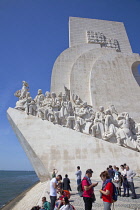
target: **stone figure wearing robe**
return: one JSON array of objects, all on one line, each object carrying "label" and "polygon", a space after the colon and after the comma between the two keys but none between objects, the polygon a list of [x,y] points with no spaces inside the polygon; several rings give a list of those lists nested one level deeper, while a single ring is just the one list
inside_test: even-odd
[{"label": "stone figure wearing robe", "polygon": [[99,111],[95,113],[95,117],[93,125],[91,128],[91,132],[92,136],[96,137],[101,138],[103,137],[104,129],[105,115],[104,111],[104,107],[102,106],[100,106],[99,109]]},{"label": "stone figure wearing robe", "polygon": [[90,117],[84,120],[86,121],[85,129],[84,133],[88,134],[92,134],[92,126],[94,125],[95,115],[94,111],[91,107],[89,110]]},{"label": "stone figure wearing robe", "polygon": [[44,94],[43,94],[41,89],[38,89],[38,93],[36,97],[34,99],[35,103],[36,103],[38,109],[40,106],[41,106],[43,101],[45,97]]},{"label": "stone figure wearing robe", "polygon": [[62,125],[66,125],[67,119],[67,117],[71,115],[72,113],[72,103],[66,99],[66,95],[65,94],[63,95],[62,96],[61,108],[59,114],[59,118],[61,119],[61,123]]},{"label": "stone figure wearing robe", "polygon": [[54,122],[55,119],[53,107],[52,108],[51,102],[50,102],[47,107],[45,111],[45,119],[51,122]]},{"label": "stone figure wearing robe", "polygon": [[117,140],[117,144],[122,146],[123,145],[130,146],[128,147],[136,148],[136,142],[133,137],[132,133],[130,129],[129,114],[125,112],[118,115],[118,123],[119,127],[116,133]]},{"label": "stone figure wearing robe", "polygon": [[25,110],[26,114],[29,114],[29,107],[31,103],[32,99],[31,95],[30,97],[30,92],[28,92],[26,93],[26,97]]},{"label": "stone figure wearing robe", "polygon": [[37,106],[34,100],[33,99],[30,103],[29,108],[29,114],[35,116],[36,116],[37,112]]},{"label": "stone figure wearing robe", "polygon": [[40,117],[42,119],[46,120],[46,108],[47,110],[49,103],[50,105],[51,99],[51,93],[47,91],[46,90],[45,97],[43,96],[45,95],[41,95],[40,98],[40,104],[39,102],[40,106],[38,108],[38,117]]},{"label": "stone figure wearing robe", "polygon": [[100,118],[100,112],[96,112],[94,122],[92,127],[91,128],[91,132],[92,136],[102,138],[102,136],[104,132],[104,127],[102,122]]},{"label": "stone figure wearing robe", "polygon": [[29,110],[28,109],[30,103],[32,99],[32,97],[30,97],[30,93],[28,92],[27,92],[25,97],[24,98],[21,96],[20,96],[18,101],[16,103],[16,107],[14,108],[25,111],[28,115]]},{"label": "stone figure wearing robe", "polygon": [[136,129],[137,141],[136,139],[137,150],[140,151],[140,123],[137,123],[135,129],[136,127]]},{"label": "stone figure wearing robe", "polygon": [[54,111],[59,111],[60,103],[57,98],[56,95],[56,93],[52,92],[51,95],[51,101],[50,99],[51,105]]},{"label": "stone figure wearing robe", "polygon": [[25,111],[25,107],[26,99],[21,97],[20,95],[18,102],[17,100],[15,108],[16,109],[20,110]]},{"label": "stone figure wearing robe", "polygon": [[82,107],[80,108],[75,109],[75,127],[74,129],[79,132],[83,132],[83,127],[84,127],[86,123],[85,119],[88,118],[89,118],[89,107],[88,107],[86,102],[82,102],[84,103],[80,106]]},{"label": "stone figure wearing robe", "polygon": [[22,81],[22,89],[21,90],[17,90],[14,94],[15,96],[19,98],[20,96],[20,100],[25,98],[26,96],[27,91],[28,93],[29,88],[28,83],[26,81]]},{"label": "stone figure wearing robe", "polygon": [[110,110],[108,108],[105,112],[105,122],[104,126],[105,132],[103,138],[104,140],[108,140],[114,142],[116,142],[116,134],[115,136],[117,129],[117,122],[113,117]]},{"label": "stone figure wearing robe", "polygon": [[21,91],[21,97],[24,98],[26,97],[26,93],[27,93],[29,89],[28,85],[29,84],[25,81],[22,82],[23,85]]}]

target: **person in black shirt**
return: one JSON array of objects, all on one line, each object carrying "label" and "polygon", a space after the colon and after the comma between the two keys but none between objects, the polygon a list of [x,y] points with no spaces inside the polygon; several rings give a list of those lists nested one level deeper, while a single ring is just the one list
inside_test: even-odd
[{"label": "person in black shirt", "polygon": [[70,179],[69,179],[67,174],[66,174],[64,179],[63,180],[63,190],[67,190],[70,191],[68,190],[72,191],[71,188],[70,183]]},{"label": "person in black shirt", "polygon": [[114,179],[115,173],[113,170],[112,166],[110,164],[109,166],[108,173],[111,179]]}]

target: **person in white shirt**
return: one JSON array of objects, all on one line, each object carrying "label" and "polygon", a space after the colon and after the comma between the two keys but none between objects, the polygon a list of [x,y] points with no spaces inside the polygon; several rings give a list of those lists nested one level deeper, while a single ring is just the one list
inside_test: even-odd
[{"label": "person in white shirt", "polygon": [[133,180],[133,178],[136,174],[134,171],[129,168],[129,166],[126,166],[126,175],[129,187],[132,193],[132,197],[130,198],[135,199],[137,198],[135,191]]},{"label": "person in white shirt", "polygon": [[63,206],[59,209],[62,210],[74,210],[73,206],[69,203],[69,201],[67,197],[64,197],[62,201],[63,202]]},{"label": "person in white shirt", "polygon": [[81,182],[81,177],[82,173],[80,169],[80,166],[77,166],[77,172],[75,174],[77,177],[77,184],[78,186]]},{"label": "person in white shirt", "polygon": [[[129,189],[128,182],[126,176],[126,170],[124,166],[125,165],[122,165],[120,166],[122,170],[121,173],[122,181],[124,192],[122,196],[123,197],[129,197]],[[126,195],[126,193],[127,193],[127,194]]]},{"label": "person in white shirt", "polygon": [[55,205],[55,202],[57,198],[57,191],[58,181],[62,180],[62,176],[60,175],[56,176],[58,177],[52,179],[50,182],[50,199],[51,203],[50,206],[50,210],[53,210]]}]

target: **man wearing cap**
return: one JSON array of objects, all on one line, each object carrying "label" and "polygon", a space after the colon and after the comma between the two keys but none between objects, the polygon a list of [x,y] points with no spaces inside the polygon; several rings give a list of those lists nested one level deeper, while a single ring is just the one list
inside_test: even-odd
[{"label": "man wearing cap", "polygon": [[93,200],[92,198],[94,193],[93,188],[94,187],[98,185],[98,181],[97,183],[91,183],[91,182],[90,178],[92,177],[92,173],[93,173],[92,169],[88,169],[86,172],[86,174],[83,179],[82,182],[83,195],[83,199],[85,204],[85,210],[91,210],[92,208],[92,204]]}]

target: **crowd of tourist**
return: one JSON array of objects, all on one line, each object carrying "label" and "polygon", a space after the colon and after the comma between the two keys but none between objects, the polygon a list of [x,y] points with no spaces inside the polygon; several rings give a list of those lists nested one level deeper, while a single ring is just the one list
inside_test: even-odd
[{"label": "crowd of tourist", "polygon": [[[130,169],[128,165],[124,164],[120,166],[121,167],[121,171],[119,171],[119,167],[115,167],[117,166],[112,167],[111,165],[104,171],[100,174],[101,180],[103,181],[102,185],[102,189],[100,189],[100,198],[102,198],[104,207],[104,210],[111,210],[111,206],[116,200],[117,202],[117,196],[121,196],[121,186],[123,186],[123,192],[122,196],[125,197],[129,197],[129,190],[130,190],[132,194],[131,198],[134,199],[138,198],[137,197],[135,191],[133,180],[133,177],[137,174],[132,170]],[[85,204],[85,210],[91,210],[92,208],[92,203],[95,202],[96,199],[94,193],[94,186],[95,188],[98,184],[98,182],[92,184],[90,178],[92,177],[92,173],[93,173],[92,169],[88,169],[86,172],[86,174],[82,180],[82,184],[83,192],[82,196]]]},{"label": "crowd of tourist", "polygon": [[[137,198],[134,185],[133,178],[136,174],[133,170],[131,170],[127,164],[122,164],[120,167],[121,170],[119,170],[119,167],[110,165],[109,166],[105,171],[101,172],[100,177],[102,181],[102,187],[99,191],[100,193],[100,197],[103,201],[104,210],[111,210],[112,203],[116,201],[117,201],[117,196],[128,197],[130,196],[128,191],[131,191],[131,196],[132,200]],[[52,174],[52,178],[50,182],[50,202],[46,201],[46,197],[42,197],[42,206],[36,206],[31,209],[32,210],[44,209],[49,210],[73,210],[75,209],[73,205],[72,204],[71,205],[69,200],[71,195],[70,192],[71,191],[70,180],[67,174],[65,176],[62,183],[62,176],[56,174],[58,173],[57,169],[54,169]],[[91,178],[93,173],[93,169],[87,169],[82,179],[82,171],[80,170],[80,166],[77,166],[77,170],[75,174],[77,179],[77,188],[79,195],[84,198],[83,199],[85,206],[85,210],[90,210],[92,209],[92,205],[96,200],[95,194],[94,193],[94,189],[98,184],[98,182],[93,183],[91,182]],[[123,194],[121,193],[123,190]]]}]

